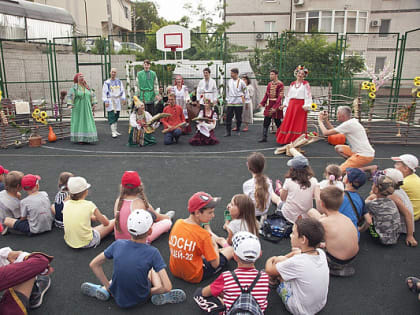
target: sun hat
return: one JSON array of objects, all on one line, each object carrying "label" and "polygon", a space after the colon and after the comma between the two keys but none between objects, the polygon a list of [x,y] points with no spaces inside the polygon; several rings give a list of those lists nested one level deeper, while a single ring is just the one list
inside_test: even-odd
[{"label": "sun hat", "polygon": [[261,253],[261,245],[259,239],[255,235],[245,231],[236,232],[232,240],[232,245],[234,249],[234,253],[242,260],[246,262],[252,263],[256,261],[260,257]]},{"label": "sun hat", "polygon": [[215,207],[220,200],[221,198],[217,197],[213,197],[209,194],[204,192],[197,192],[189,199],[188,204],[188,210],[191,214],[198,210],[205,208],[215,208]]},{"label": "sun hat", "polygon": [[128,232],[132,235],[137,236],[141,235],[145,233],[149,230],[153,223],[153,219],[150,213],[147,211],[143,209],[136,209],[132,211],[127,220],[127,226]]},{"label": "sun hat", "polygon": [[77,176],[73,177],[70,177],[68,180],[67,186],[70,193],[73,194],[77,194],[86,190],[90,188],[91,186],[86,180],[85,178]]}]

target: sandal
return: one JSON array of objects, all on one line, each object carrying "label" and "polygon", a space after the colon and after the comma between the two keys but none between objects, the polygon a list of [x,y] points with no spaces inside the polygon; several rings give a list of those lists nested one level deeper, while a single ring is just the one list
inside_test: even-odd
[{"label": "sandal", "polygon": [[[280,196],[280,192],[282,188],[282,182],[278,179],[275,181],[276,187],[274,192],[279,196]],[[279,186],[281,187],[278,187]]]},{"label": "sandal", "polygon": [[[410,291],[412,291],[414,293],[420,293],[420,289],[418,285],[419,282],[420,284],[420,279],[415,277],[407,277],[405,281]],[[411,281],[411,288],[408,282],[410,279]]]}]

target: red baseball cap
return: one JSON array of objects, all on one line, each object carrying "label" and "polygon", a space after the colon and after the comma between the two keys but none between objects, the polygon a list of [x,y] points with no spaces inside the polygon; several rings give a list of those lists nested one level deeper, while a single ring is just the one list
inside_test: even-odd
[{"label": "red baseball cap", "polygon": [[9,170],[5,169],[4,167],[0,165],[0,175],[7,174],[9,173]]},{"label": "red baseball cap", "polygon": [[30,190],[34,188],[37,184],[40,179],[41,181],[41,177],[37,175],[29,174],[28,174],[24,176],[21,181],[21,186],[22,186],[24,190]]},{"label": "red baseball cap", "polygon": [[204,192],[197,192],[189,199],[188,204],[188,210],[191,214],[198,210],[205,208],[215,208],[215,207],[220,200],[221,198],[217,197],[213,197],[209,194]]},{"label": "red baseball cap", "polygon": [[134,188],[141,186],[141,180],[139,174],[135,171],[125,171],[123,175],[121,181],[121,183],[123,187],[131,189]]}]

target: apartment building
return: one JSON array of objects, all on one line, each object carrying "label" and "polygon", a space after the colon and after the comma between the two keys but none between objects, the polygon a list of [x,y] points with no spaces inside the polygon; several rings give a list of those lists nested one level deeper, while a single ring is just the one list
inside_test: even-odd
[{"label": "apartment building", "polygon": [[[108,35],[108,27],[107,2],[106,0],[27,0],[33,2],[53,6],[65,9],[72,15],[76,24],[75,32],[79,35],[101,35],[105,36]],[[131,2],[128,0],[111,0],[112,20],[114,34],[118,34],[122,31],[132,31],[131,20]]]}]

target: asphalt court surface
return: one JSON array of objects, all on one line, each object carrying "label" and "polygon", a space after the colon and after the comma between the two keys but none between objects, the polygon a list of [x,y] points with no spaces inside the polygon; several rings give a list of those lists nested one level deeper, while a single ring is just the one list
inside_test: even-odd
[{"label": "asphalt court surface", "polygon": [[[47,191],[52,202],[57,190],[57,180],[60,172],[67,171],[85,177],[92,186],[87,199],[92,201],[109,217],[113,217],[113,209],[122,173],[127,170],[137,170],[141,176],[149,200],[154,207],[160,207],[163,211],[176,210],[175,220],[188,216],[187,201],[194,192],[202,190],[223,198],[216,210],[216,216],[211,223],[213,231],[225,237],[223,229],[223,211],[233,195],[242,192],[242,183],[250,177],[246,164],[246,158],[252,151],[261,151],[266,157],[266,175],[272,179],[283,178],[287,170],[286,162],[290,158],[273,155],[276,145],[273,134],[269,134],[269,143],[257,143],[261,135],[262,125],[252,125],[249,132],[227,138],[223,138],[224,126],[217,127],[216,134],[221,143],[215,146],[201,147],[190,146],[187,141],[192,136],[182,136],[178,145],[163,146],[163,136],[160,130],[156,131],[157,145],[142,148],[126,146],[128,134],[112,140],[107,122],[97,122],[100,143],[93,145],[77,145],[65,140],[47,144],[40,148],[28,148],[0,150],[0,164],[11,170],[20,170],[26,173],[39,174],[42,178],[40,185],[42,190]],[[419,314],[420,303],[407,288],[404,281],[407,276],[414,275],[420,276],[420,248],[410,248],[405,245],[403,235],[396,246],[384,247],[376,244],[365,234],[361,234],[360,253],[354,263],[356,275],[350,278],[331,278],[327,305],[321,314]],[[0,238],[0,247],[9,246],[17,250],[42,251],[54,256],[53,266],[56,271],[51,275],[52,284],[40,308],[29,313],[34,314],[149,314],[156,312],[163,314],[201,314],[191,297],[197,286],[175,278],[168,272],[174,288],[182,288],[187,294],[187,302],[175,305],[154,306],[150,303],[126,310],[118,308],[114,301],[103,302],[84,296],[80,292],[80,285],[86,281],[99,283],[88,266],[90,260],[112,243],[113,236],[106,237],[97,249],[77,250],[71,249],[64,243],[62,230],[52,229],[54,231],[30,238],[9,234]],[[319,181],[326,165],[343,161],[326,142],[322,141],[303,147]],[[389,156],[412,153],[420,157],[420,148],[415,146],[377,145],[375,163],[385,168],[394,166]],[[274,255],[286,254],[290,249],[290,239],[275,244],[262,240],[263,256],[257,262],[257,268],[263,268],[266,259]],[[288,314],[280,299],[273,290],[269,296],[269,306],[265,314]],[[160,251],[165,261],[169,263],[168,233],[153,243]],[[359,190],[364,198],[369,193],[371,181]],[[112,261],[104,265],[105,272],[110,279],[112,272]],[[120,121],[119,126],[120,132],[127,129],[128,121]],[[235,264],[232,260],[229,264],[229,269],[235,269]],[[209,284],[214,278],[199,285]],[[420,229],[418,221],[415,229]]]}]

